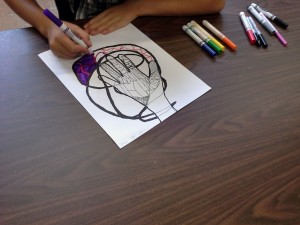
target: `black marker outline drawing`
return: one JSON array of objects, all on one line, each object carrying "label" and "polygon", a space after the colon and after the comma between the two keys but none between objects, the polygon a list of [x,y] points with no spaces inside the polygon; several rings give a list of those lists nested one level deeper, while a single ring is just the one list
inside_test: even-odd
[{"label": "black marker outline drawing", "polygon": [[[86,87],[86,93],[90,101],[101,110],[113,116],[119,117],[124,119],[139,120],[143,122],[151,121],[156,119],[160,122],[177,111],[174,107],[176,102],[171,103],[166,96],[165,92],[167,88],[167,81],[161,75],[161,69],[156,58],[147,50],[137,45],[131,44],[119,44],[97,49],[94,51],[94,55],[85,55],[73,63],[72,69],[80,83]],[[125,108],[122,108],[120,102],[115,98],[116,94],[128,97],[137,102],[142,106],[139,110],[132,115],[125,113]],[[91,90],[105,91],[109,101],[109,105],[100,102],[96,102],[91,95]],[[93,80],[97,78],[97,85]]]}]

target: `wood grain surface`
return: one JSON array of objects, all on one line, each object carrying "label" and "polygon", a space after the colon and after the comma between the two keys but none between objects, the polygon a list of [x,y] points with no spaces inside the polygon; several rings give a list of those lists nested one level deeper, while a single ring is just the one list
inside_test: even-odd
[{"label": "wood grain surface", "polygon": [[[278,29],[289,43],[287,47],[282,46],[276,38],[270,35],[259,25],[269,44],[267,50],[250,45],[238,15],[240,11],[247,11],[247,6],[253,1],[237,0],[228,0],[225,9],[218,15],[182,17],[142,17],[133,22],[138,28],[197,76],[211,86],[212,90],[175,114],[121,150],[116,145],[39,58],[38,54],[49,49],[47,42],[32,28],[20,29],[0,32],[0,204],[0,225],[199,225],[300,225],[300,47],[299,43],[300,29],[299,0],[278,1],[255,1],[290,24],[287,30]],[[207,19],[239,46],[235,53],[227,49],[223,54],[213,59],[208,56],[181,30],[181,26],[192,20],[201,21]]]}]

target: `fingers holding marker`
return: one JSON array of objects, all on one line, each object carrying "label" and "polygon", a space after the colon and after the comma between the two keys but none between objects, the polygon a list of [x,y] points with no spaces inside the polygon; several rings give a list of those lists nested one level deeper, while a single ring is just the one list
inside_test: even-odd
[{"label": "fingers holding marker", "polygon": [[[58,48],[58,49],[57,55],[62,54],[62,56],[66,58],[70,56],[74,56],[75,58],[75,55],[81,53],[85,54],[92,53],[92,50],[88,48],[92,45],[88,37],[88,34],[80,28],[78,26],[68,23],[67,24],[73,28],[76,32],[77,34],[81,34],[80,36],[84,38],[84,40],[80,39],[79,37],[74,34],[70,28],[47,9],[46,8],[43,12],[45,16],[46,16],[55,24],[71,39],[77,44],[80,46],[72,46],[70,42],[69,40],[69,42],[61,35],[57,34],[57,37],[61,37],[61,42],[66,45],[65,49],[68,51],[65,53],[60,52],[59,49],[63,49],[62,48]],[[52,34],[48,34],[54,39],[48,41],[52,46],[53,49],[56,49],[59,45],[56,46],[55,42],[56,38]],[[64,44],[63,46],[60,47],[64,47]],[[57,41],[60,42],[60,40]]]},{"label": "fingers holding marker", "polygon": [[48,40],[50,48],[54,53],[56,55],[63,58],[74,58],[82,54],[87,54],[89,53],[88,49],[85,48],[77,44],[58,29],[55,26],[53,29],[49,30],[48,35]]},{"label": "fingers holding marker", "polygon": [[68,26],[74,33],[78,38],[84,42],[84,45],[80,44],[84,47],[87,46],[88,48],[92,46],[92,44],[90,40],[90,36],[89,35],[86,31],[74,24],[68,23],[66,23]]},{"label": "fingers holding marker", "polygon": [[80,55],[85,54],[89,54],[89,50],[73,42],[73,41],[66,37],[62,37],[61,39],[52,41],[49,38],[49,44],[52,51],[58,56],[64,58],[74,58]]}]

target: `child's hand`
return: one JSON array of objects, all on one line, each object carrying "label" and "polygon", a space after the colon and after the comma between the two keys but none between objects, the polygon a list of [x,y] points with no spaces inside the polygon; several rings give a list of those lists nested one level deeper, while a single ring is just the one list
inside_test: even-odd
[{"label": "child's hand", "polygon": [[138,13],[136,11],[130,4],[126,4],[126,1],[125,3],[109,8],[95,17],[87,23],[84,27],[85,31],[91,35],[102,34],[107,34],[125,26],[131,22],[136,18],[138,17]]},{"label": "child's hand", "polygon": [[[64,32],[54,25],[49,28],[47,38],[48,36],[48,40],[50,47],[50,48],[54,53],[56,55],[63,58],[74,58],[82,54],[89,54],[89,50],[77,44],[67,36]],[[72,32],[83,40],[87,45],[88,47],[92,46],[89,38],[89,34],[79,27],[73,24],[67,22],[63,22],[72,30]]]}]

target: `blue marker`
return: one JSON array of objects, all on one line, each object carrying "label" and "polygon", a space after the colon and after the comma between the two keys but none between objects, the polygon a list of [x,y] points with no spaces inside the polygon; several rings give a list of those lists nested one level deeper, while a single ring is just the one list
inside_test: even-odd
[{"label": "blue marker", "polygon": [[214,57],[218,54],[212,49],[199,37],[189,28],[187,27],[189,26],[184,25],[182,28],[184,32],[186,32],[194,41],[200,45],[203,50],[207,52],[210,56]]},{"label": "blue marker", "polygon": [[70,28],[66,26],[63,22],[47,9],[46,8],[43,12],[44,15],[46,16],[54,23],[70,38],[78,44],[88,49],[90,53],[90,54],[94,54],[93,53],[92,49],[88,48],[88,47],[84,42],[84,41],[79,38],[72,32]]}]

